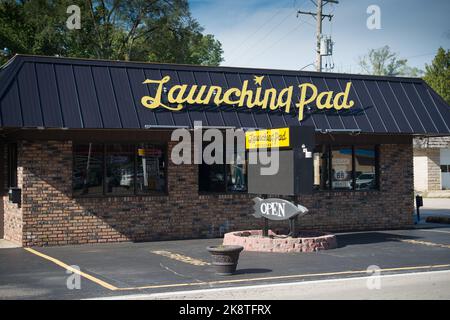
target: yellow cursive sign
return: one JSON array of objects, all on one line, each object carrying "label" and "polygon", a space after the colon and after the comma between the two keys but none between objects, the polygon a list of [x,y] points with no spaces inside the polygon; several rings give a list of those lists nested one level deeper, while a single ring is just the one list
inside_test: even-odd
[{"label": "yellow cursive sign", "polygon": [[265,130],[249,131],[245,133],[246,143],[246,149],[271,148],[290,147],[290,138],[289,127],[286,128],[272,129]]},{"label": "yellow cursive sign", "polygon": [[[150,109],[163,108],[173,111],[178,111],[183,109],[185,105],[210,105],[212,101],[216,106],[227,105],[250,108],[257,107],[271,110],[282,109],[289,114],[292,102],[293,86],[285,87],[278,92],[275,88],[262,89],[262,82],[265,76],[255,76],[254,81],[258,88],[251,90],[248,87],[248,80],[243,81],[241,88],[230,88],[226,90],[219,86],[194,85],[188,86],[187,84],[175,85],[170,88],[167,93],[167,98],[168,104],[163,103],[163,97],[164,85],[170,81],[170,76],[165,76],[160,80],[154,80],[146,79],[142,84],[156,85],[156,91],[154,96],[142,96],[141,101],[143,106]],[[303,83],[299,85],[300,93],[299,101],[295,105],[298,109],[298,118],[300,122],[304,117],[304,109],[306,105],[314,103],[318,109],[330,109],[334,108],[336,110],[347,109],[353,106],[354,102],[348,98],[352,82],[347,82],[345,90],[336,94],[332,91],[324,91],[319,93],[317,87],[311,83]]]}]

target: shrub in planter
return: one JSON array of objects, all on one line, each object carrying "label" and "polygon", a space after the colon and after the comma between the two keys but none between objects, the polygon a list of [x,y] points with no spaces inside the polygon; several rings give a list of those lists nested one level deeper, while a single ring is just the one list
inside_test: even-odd
[{"label": "shrub in planter", "polygon": [[220,275],[229,275],[233,274],[236,270],[238,262],[240,252],[243,250],[243,246],[229,245],[221,245],[217,246],[210,246],[206,248],[211,253],[212,257],[212,263],[216,269],[216,273]]}]

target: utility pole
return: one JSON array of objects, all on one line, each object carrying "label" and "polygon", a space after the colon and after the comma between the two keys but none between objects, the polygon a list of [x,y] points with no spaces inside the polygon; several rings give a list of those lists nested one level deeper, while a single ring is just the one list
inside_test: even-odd
[{"label": "utility pole", "polygon": [[302,14],[309,15],[313,16],[316,20],[316,36],[317,40],[316,47],[316,70],[321,73],[322,69],[322,57],[320,49],[321,45],[322,29],[322,22],[323,18],[327,17],[330,22],[334,15],[322,14],[323,10],[322,10],[325,5],[329,3],[338,4],[338,1],[332,0],[317,0],[317,4],[312,0],[311,0],[317,7],[316,13],[310,12],[305,12],[298,9],[297,15]]}]

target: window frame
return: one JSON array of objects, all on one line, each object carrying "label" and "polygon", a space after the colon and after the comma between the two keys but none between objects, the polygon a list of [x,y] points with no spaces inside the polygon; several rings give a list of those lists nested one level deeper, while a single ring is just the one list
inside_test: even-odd
[{"label": "window frame", "polygon": [[[313,188],[313,192],[375,192],[380,191],[380,157],[379,144],[347,144],[343,145],[337,144],[319,144],[315,147],[325,146],[327,158],[328,184],[327,182],[324,189],[319,183],[318,188]],[[332,161],[333,161],[332,152],[332,147],[351,147],[352,151],[352,189],[332,189],[332,170],[333,166]],[[359,147],[363,147],[366,146],[373,146],[375,154],[375,187],[372,189],[367,189],[363,190],[359,189],[356,189],[356,163],[355,150]],[[322,177],[320,177],[320,182],[322,182]]]},{"label": "window frame", "polygon": [[[201,195],[237,195],[248,194],[248,150],[245,150],[245,162],[246,160],[245,166],[246,168],[245,183],[247,190],[245,191],[240,192],[236,191],[229,191],[228,188],[228,176],[229,164],[226,163],[226,152],[223,153],[223,157],[224,157],[223,161],[224,163],[220,165],[225,169],[223,170],[224,174],[224,190],[226,191],[210,191],[200,190],[200,166],[202,165],[206,165],[210,166],[207,164],[198,164],[197,166],[198,170],[198,194]],[[223,146],[226,147],[226,145]],[[203,148],[202,151],[203,153]]]},{"label": "window frame", "polygon": [[[149,197],[168,196],[168,158],[169,160],[168,151],[168,146],[167,142],[157,142],[151,141],[141,142],[117,142],[113,141],[109,142],[85,141],[72,141],[72,177],[71,175],[72,182],[72,198],[102,198],[125,197]],[[74,149],[76,145],[84,144],[88,144],[90,143],[102,145],[103,171],[103,186],[101,195],[97,194],[93,195],[88,194],[86,195],[79,195],[74,193],[73,167],[75,163],[75,154]],[[106,161],[107,155],[107,146],[112,144],[133,145],[134,153],[133,162],[134,174],[133,193],[125,194],[111,194],[106,192],[106,183],[107,165]],[[138,192],[137,187],[137,181],[136,177],[137,173],[137,160],[138,156],[137,152],[139,144],[151,144],[160,147],[164,153],[164,160],[166,164],[164,169],[165,185],[163,191],[153,191],[147,194]]]},{"label": "window frame", "polygon": [[18,147],[17,143],[13,142],[14,143],[8,143],[7,146],[7,189],[16,188],[18,187]]},{"label": "window frame", "polygon": [[[318,144],[316,147],[325,145],[325,152],[327,156],[328,183],[325,189],[322,189],[320,184],[318,189],[314,189],[313,192],[376,192],[380,191],[380,144],[347,144],[343,145],[337,144]],[[352,151],[352,189],[331,189],[332,181],[332,147],[350,147]],[[356,189],[356,163],[355,150],[359,147],[365,147],[369,146],[373,147],[375,154],[374,161],[375,159],[375,187],[372,189]],[[223,195],[244,194],[247,192],[232,192],[227,190],[228,180],[228,166],[224,162],[225,186],[225,192],[209,191],[200,191],[200,183],[198,180],[198,191],[199,195]],[[248,174],[245,177],[245,182],[248,188]],[[248,161],[248,149],[245,152],[246,161]],[[198,178],[200,181],[200,173],[198,173]],[[245,166],[249,166],[247,162]],[[322,181],[322,177],[320,177],[320,181]]]}]

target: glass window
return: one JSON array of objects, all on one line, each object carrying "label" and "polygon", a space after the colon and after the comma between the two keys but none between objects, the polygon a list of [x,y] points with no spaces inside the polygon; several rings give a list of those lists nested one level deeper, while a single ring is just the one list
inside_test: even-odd
[{"label": "glass window", "polygon": [[[233,152],[232,148],[228,157],[224,152],[223,155],[223,162],[226,164],[207,164],[203,163],[199,165],[199,192],[247,192],[247,171],[246,152]],[[229,157],[229,163],[225,163]]]},{"label": "glass window", "polygon": [[206,192],[225,192],[225,165],[221,164],[213,164],[209,165],[203,163],[199,165],[199,191]]},{"label": "glass window", "polygon": [[14,187],[12,188],[17,187],[17,144],[15,143],[9,143],[7,147],[7,152],[8,180],[8,186],[9,188]]},{"label": "glass window", "polygon": [[106,180],[105,178],[106,186],[106,194],[112,194],[121,195],[134,194],[135,171],[134,166],[134,145],[116,144],[106,145]]},{"label": "glass window", "polygon": [[332,189],[339,190],[352,190],[353,178],[352,151],[352,147],[341,147],[333,146],[331,149],[331,158],[332,168],[331,173]]},{"label": "glass window", "polygon": [[354,150],[355,154],[355,190],[362,190],[375,189],[377,188],[376,169],[376,151],[374,146],[356,146]]},{"label": "glass window", "polygon": [[73,175],[72,179],[73,183],[73,191],[74,195],[103,195],[103,161],[104,145],[90,143],[88,144],[81,144],[75,145],[73,150],[74,154]]},{"label": "glass window", "polygon": [[137,150],[137,166],[136,185],[138,194],[148,194],[154,192],[164,192],[166,189],[166,172],[165,174],[166,166],[165,153],[162,147],[150,144],[139,144]]},{"label": "glass window", "polygon": [[137,194],[141,195],[165,192],[167,183],[166,180],[166,151],[165,147],[152,144],[143,143],[137,144],[103,144],[86,143],[82,144],[74,144],[73,151],[74,156],[73,177],[73,192],[74,196],[92,195],[96,196],[101,195],[133,195]]},{"label": "glass window", "polygon": [[315,148],[313,156],[314,180],[314,189],[329,189],[329,150],[328,146],[324,145],[320,145]]},{"label": "glass window", "polygon": [[232,192],[243,192],[247,191],[247,166],[245,157],[245,153],[243,154],[235,154],[233,163],[227,164],[226,168],[227,174],[227,191]]},{"label": "glass window", "polygon": [[439,166],[441,167],[441,172],[444,173],[450,172],[449,170],[450,166],[450,165],[443,165]]},{"label": "glass window", "polygon": [[320,145],[315,148],[313,156],[314,169],[314,188],[317,190],[325,190],[330,189],[330,181],[329,177],[331,177],[331,188],[334,190],[369,190],[378,188],[378,165],[377,150],[376,146],[336,146]]}]

